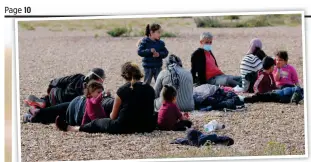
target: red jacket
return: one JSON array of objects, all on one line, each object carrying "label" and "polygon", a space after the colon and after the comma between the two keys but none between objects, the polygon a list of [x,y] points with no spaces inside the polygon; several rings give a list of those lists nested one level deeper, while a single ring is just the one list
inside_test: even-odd
[{"label": "red jacket", "polygon": [[258,73],[258,76],[253,88],[254,88],[254,92],[257,93],[264,93],[269,92],[273,90],[277,89],[272,73],[269,74],[265,72],[262,70],[261,69]]}]

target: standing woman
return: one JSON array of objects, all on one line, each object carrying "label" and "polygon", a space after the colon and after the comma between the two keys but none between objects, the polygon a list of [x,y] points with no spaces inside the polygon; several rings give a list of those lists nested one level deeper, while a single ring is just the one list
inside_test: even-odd
[{"label": "standing woman", "polygon": [[242,88],[237,91],[246,92],[253,92],[253,85],[257,78],[257,70],[258,72],[261,68],[262,70],[262,61],[263,59],[266,55],[264,51],[262,49],[262,43],[260,39],[256,38],[255,38],[251,40],[248,52],[246,54],[242,60],[240,66],[240,71],[242,79]]},{"label": "standing woman", "polygon": [[65,121],[58,117],[56,120],[56,125],[60,130],[67,131],[79,131],[93,133],[105,133],[120,134],[125,133],[146,132],[150,132],[155,129],[156,121],[154,117],[154,105],[155,93],[152,87],[148,84],[144,84],[140,81],[143,76],[137,64],[130,62],[126,62],[122,67],[121,71],[122,75],[121,75],[126,81],[126,83],[118,89],[115,99],[112,111],[110,114],[110,119],[108,118],[96,119],[91,122],[81,126],[69,126]]}]

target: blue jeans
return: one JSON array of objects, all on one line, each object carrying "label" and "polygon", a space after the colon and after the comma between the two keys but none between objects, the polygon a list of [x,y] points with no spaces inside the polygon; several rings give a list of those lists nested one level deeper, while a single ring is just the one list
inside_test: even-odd
[{"label": "blue jeans", "polygon": [[144,80],[144,81],[146,84],[150,84],[152,79],[153,78],[154,78],[155,82],[157,78],[162,69],[160,68],[144,68],[145,75]]},{"label": "blue jeans", "polygon": [[303,97],[303,89],[300,87],[296,86],[294,87],[286,87],[282,89],[274,90],[273,92],[279,95],[280,97],[291,96],[296,92],[301,94]]},{"label": "blue jeans", "polygon": [[219,86],[219,85],[221,86],[225,86],[234,87],[238,85],[242,86],[242,77],[240,76],[236,76],[228,75],[222,74],[224,75],[219,75],[212,78],[208,80],[207,81],[208,84],[216,85]]}]

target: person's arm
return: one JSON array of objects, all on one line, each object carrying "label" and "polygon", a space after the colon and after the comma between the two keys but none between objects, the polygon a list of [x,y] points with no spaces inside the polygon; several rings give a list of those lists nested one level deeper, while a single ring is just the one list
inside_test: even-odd
[{"label": "person's arm", "polygon": [[117,95],[116,95],[114,103],[111,114],[110,113],[110,118],[113,120],[117,119],[120,107],[122,102],[120,97]]},{"label": "person's arm", "polygon": [[196,73],[197,73],[195,55],[196,57],[196,52],[194,52],[191,56],[191,72],[194,84],[197,80]]},{"label": "person's arm", "polygon": [[274,76],[273,74],[275,81],[279,81],[281,77],[280,78],[281,68],[276,67],[276,69],[274,71]]},{"label": "person's arm", "polygon": [[173,108],[175,109],[176,117],[180,120],[185,120],[185,118],[182,114],[179,108],[175,105]]},{"label": "person's arm", "polygon": [[63,88],[67,86],[68,84],[72,82],[76,79],[82,77],[84,77],[84,75],[80,74],[74,74],[76,75],[72,75],[64,77],[54,79],[50,81],[49,87],[56,87]]},{"label": "person's arm", "polygon": [[103,92],[100,94],[95,98],[90,98],[90,100],[92,104],[96,104],[101,103],[103,97],[103,93],[105,92]]},{"label": "person's arm", "polygon": [[153,52],[152,54],[151,49],[147,49],[146,46],[146,41],[144,40],[142,40],[138,47],[138,55],[142,57],[153,57]]},{"label": "person's arm", "polygon": [[277,88],[275,80],[273,76],[273,74],[271,77],[272,81],[273,85],[272,83],[272,88],[273,90],[278,89],[278,86]]},{"label": "person's arm", "polygon": [[[100,118],[102,118],[106,116],[106,114],[103,108],[102,109],[101,104],[103,96],[102,94],[99,95],[97,95],[99,96],[95,98],[91,98],[89,99],[92,105],[96,105],[92,107],[93,108],[89,110],[89,109],[86,110],[89,118],[90,120],[94,120]],[[98,106],[99,104],[100,106]]]},{"label": "person's arm", "polygon": [[155,92],[155,96],[157,99],[160,95],[160,93],[163,87],[162,83],[163,77],[163,75],[164,71],[161,71],[158,76],[154,87]]},{"label": "person's arm", "polygon": [[291,73],[291,78],[295,85],[298,86],[299,86],[299,81],[297,72],[295,68],[293,67],[292,66]]},{"label": "person's arm", "polygon": [[262,88],[263,84],[263,82],[262,84],[264,76],[262,73],[257,79],[254,85],[254,93],[258,93],[262,92]]},{"label": "person's arm", "polygon": [[165,43],[163,42],[161,42],[162,44],[161,43],[162,47],[161,51],[158,51],[159,54],[162,59],[166,58],[167,57],[169,52],[165,46]]}]

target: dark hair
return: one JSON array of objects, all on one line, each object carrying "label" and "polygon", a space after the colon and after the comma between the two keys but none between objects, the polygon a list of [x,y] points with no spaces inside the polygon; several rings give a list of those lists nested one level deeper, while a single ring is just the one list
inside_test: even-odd
[{"label": "dark hair", "polygon": [[87,97],[92,93],[98,89],[102,89],[103,90],[104,88],[102,84],[94,80],[93,80],[89,82],[84,90],[84,95]]},{"label": "dark hair", "polygon": [[172,102],[177,95],[177,93],[176,89],[172,86],[168,85],[164,85],[164,87],[162,91],[162,96],[164,100],[165,101]]},{"label": "dark hair", "polygon": [[[91,69],[89,73],[84,80],[84,82],[88,83],[89,81],[93,80],[97,80],[102,78],[103,80],[106,76],[105,77],[105,73],[104,70],[100,68],[95,68]],[[99,78],[100,76],[101,78]]]},{"label": "dark hair", "polygon": [[267,56],[263,59],[262,63],[263,61],[263,69],[266,70],[270,69],[271,67],[275,65],[275,60],[271,57]]},{"label": "dark hair", "polygon": [[158,24],[152,24],[150,27],[149,23],[146,27],[145,35],[148,37],[150,35],[151,31],[154,32],[161,29],[161,26]]},{"label": "dark hair", "polygon": [[127,62],[123,64],[121,70],[121,75],[125,80],[130,81],[134,79],[136,80],[140,80],[144,76],[141,71],[137,64],[131,62]]},{"label": "dark hair", "polygon": [[288,55],[287,51],[278,51],[276,54],[276,56],[284,60],[284,61],[288,61]]},{"label": "dark hair", "polygon": [[255,49],[253,53],[253,55],[257,56],[260,60],[262,60],[267,56],[265,52],[261,49],[259,47],[255,47]]}]

